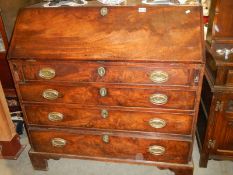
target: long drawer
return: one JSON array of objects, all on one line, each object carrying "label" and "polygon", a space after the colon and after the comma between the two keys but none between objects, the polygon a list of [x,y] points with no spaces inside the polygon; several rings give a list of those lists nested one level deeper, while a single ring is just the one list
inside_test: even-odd
[{"label": "long drawer", "polygon": [[24,102],[42,102],[65,103],[81,104],[90,105],[99,105],[114,106],[137,107],[164,108],[179,109],[190,110],[194,110],[196,94],[195,90],[172,89],[160,87],[150,86],[124,86],[101,84],[87,84],[67,85],[60,85],[40,84],[28,83],[20,86],[21,95]]},{"label": "long drawer", "polygon": [[176,134],[184,134],[188,135],[191,134],[192,123],[193,119],[193,115],[189,114],[178,114],[150,111],[145,111],[134,109],[111,108],[107,107],[99,108],[72,107],[68,105],[61,107],[61,105],[28,105],[30,104],[24,106],[29,125],[40,125],[57,127],[84,128],[110,129],[119,130],[130,130],[134,131],[155,132],[167,133]]},{"label": "long drawer", "polygon": [[29,134],[31,139],[33,150],[40,152],[54,153],[65,154],[69,154],[83,156],[114,158],[137,160],[157,161],[164,162],[184,163],[188,163],[188,157],[191,145],[191,142],[183,141],[179,141],[166,139],[148,138],[143,138],[134,136],[118,135],[113,133],[105,134],[101,133],[97,131],[91,133],[87,132],[77,131],[70,132],[51,130],[30,130]]},{"label": "long drawer", "polygon": [[198,65],[170,64],[163,64],[159,63],[155,64],[151,63],[136,63],[114,62],[71,62],[67,63],[65,62],[60,61],[56,62],[23,62],[22,69],[24,81],[40,81],[45,80],[53,82],[106,82],[111,83],[144,84],[167,85],[175,85],[186,86],[197,85],[195,81],[199,78],[199,71]]}]

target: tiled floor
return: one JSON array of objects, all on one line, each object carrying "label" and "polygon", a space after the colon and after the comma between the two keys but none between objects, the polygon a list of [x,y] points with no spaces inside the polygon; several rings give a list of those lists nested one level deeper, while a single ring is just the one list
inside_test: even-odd
[{"label": "tiled floor", "polygon": [[[167,170],[163,171],[159,170],[155,167],[146,166],[138,165],[133,165],[113,163],[107,163],[95,161],[80,160],[74,159],[61,159],[58,161],[53,160],[49,160],[49,171],[45,172],[43,171],[33,171],[27,152],[30,147],[28,144],[26,148],[21,155],[18,160],[0,160],[0,175],[66,175],[64,174],[71,175],[170,175],[174,174]],[[194,175],[233,175],[233,162],[227,161],[212,161],[214,160],[209,161],[208,168],[198,168],[199,154],[198,149],[195,143],[194,154],[194,160],[195,168]],[[22,138],[22,143],[27,143],[27,139],[25,135]]]}]

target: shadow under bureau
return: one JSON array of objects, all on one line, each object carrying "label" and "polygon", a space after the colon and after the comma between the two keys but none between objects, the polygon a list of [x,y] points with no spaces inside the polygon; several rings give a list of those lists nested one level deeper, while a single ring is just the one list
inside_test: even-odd
[{"label": "shadow under bureau", "polygon": [[162,169],[169,169],[179,175],[191,175],[193,171],[192,159],[191,157],[204,67],[202,19],[201,9],[200,5],[161,5],[155,6],[145,5],[138,1],[129,1],[119,6],[106,6],[94,1],[88,1],[88,5],[77,7],[43,8],[41,4],[22,9],[17,20],[8,56],[15,84],[24,114],[31,147],[29,154],[33,167],[39,170],[47,170],[47,159],[58,159],[62,157],[143,164],[156,166]]}]

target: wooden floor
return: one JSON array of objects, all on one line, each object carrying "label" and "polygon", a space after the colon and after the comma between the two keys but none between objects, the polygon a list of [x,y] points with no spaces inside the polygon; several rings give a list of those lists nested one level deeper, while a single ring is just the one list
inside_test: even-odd
[{"label": "wooden floor", "polygon": [[[49,160],[49,171],[45,172],[41,171],[34,171],[31,166],[29,158],[27,155],[27,152],[31,146],[27,145],[27,147],[21,155],[18,160],[0,160],[0,175],[67,175],[126,175],[170,175],[174,174],[167,170],[163,171],[158,170],[156,167],[145,166],[139,165],[134,165],[111,163],[106,163],[95,161],[78,160],[66,159],[62,159],[58,161],[53,160]],[[194,154],[194,158],[195,168],[194,175],[233,175],[233,162],[227,161],[215,161],[213,160],[209,161],[208,168],[198,168],[199,154],[196,142],[193,156]],[[27,138],[24,134],[21,139],[23,144],[28,144]]]}]

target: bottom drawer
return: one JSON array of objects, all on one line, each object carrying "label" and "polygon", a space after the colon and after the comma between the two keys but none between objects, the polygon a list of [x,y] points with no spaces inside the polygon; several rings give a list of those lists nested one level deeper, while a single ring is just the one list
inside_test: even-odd
[{"label": "bottom drawer", "polygon": [[157,161],[161,162],[182,163],[188,163],[189,157],[189,153],[191,145],[191,142],[183,141],[170,140],[158,138],[152,138],[147,136],[147,138],[143,138],[142,135],[133,135],[118,133],[110,133],[106,134],[101,132],[91,131],[84,131],[78,130],[66,132],[67,131],[59,131],[49,129],[51,130],[29,130],[30,137],[33,149],[39,152],[43,152],[63,154],[69,154],[82,156],[97,157],[112,158],[125,159],[138,160]]}]

